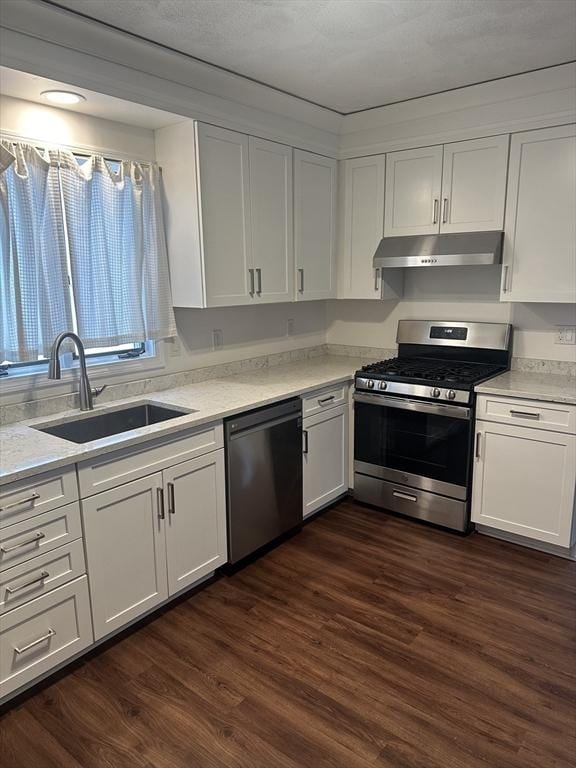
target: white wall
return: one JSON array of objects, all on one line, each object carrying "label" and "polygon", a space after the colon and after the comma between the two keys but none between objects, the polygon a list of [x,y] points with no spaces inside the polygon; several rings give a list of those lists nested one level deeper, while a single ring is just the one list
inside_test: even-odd
[{"label": "white wall", "polygon": [[517,304],[498,301],[501,268],[497,266],[473,267],[420,268],[407,271],[404,298],[400,301],[328,301],[327,316],[327,343],[394,348],[398,319],[425,319],[500,322],[511,322],[515,327],[514,356],[567,361],[576,361],[576,347],[555,344],[557,325],[576,325],[576,307],[562,304]]},{"label": "white wall", "polygon": [[51,144],[79,146],[89,150],[126,155],[131,158],[143,160],[154,160],[155,156],[154,131],[145,128],[132,126],[50,106],[1,95],[0,100],[0,131],[16,135],[22,138]]}]

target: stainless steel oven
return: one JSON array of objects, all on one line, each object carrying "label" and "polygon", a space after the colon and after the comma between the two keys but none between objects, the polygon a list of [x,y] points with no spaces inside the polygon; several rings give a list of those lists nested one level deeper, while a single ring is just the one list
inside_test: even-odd
[{"label": "stainless steel oven", "polygon": [[422,401],[378,394],[355,393],[355,495],[358,499],[417,517],[434,521],[462,531],[466,530],[470,444],[472,437],[471,409],[464,406]]}]

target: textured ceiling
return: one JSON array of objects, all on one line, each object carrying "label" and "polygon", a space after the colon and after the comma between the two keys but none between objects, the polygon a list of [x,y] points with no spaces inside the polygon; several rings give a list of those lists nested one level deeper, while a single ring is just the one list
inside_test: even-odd
[{"label": "textured ceiling", "polygon": [[576,59],[576,0],[54,0],[56,4],[94,18],[340,112],[347,113],[553,65]]}]

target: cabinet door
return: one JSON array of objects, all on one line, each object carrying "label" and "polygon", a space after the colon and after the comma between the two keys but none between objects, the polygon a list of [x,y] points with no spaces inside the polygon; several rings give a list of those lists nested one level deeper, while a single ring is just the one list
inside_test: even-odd
[{"label": "cabinet door", "polygon": [[162,502],[162,474],[158,473],[101,493],[81,501],[95,638],[100,639],[156,606],[168,597],[166,566],[166,550]]},{"label": "cabinet door", "polygon": [[338,298],[353,299],[399,299],[403,292],[403,270],[382,270],[373,266],[373,257],[384,232],[385,154],[342,161],[341,167],[341,215],[343,219],[339,252],[338,287]]},{"label": "cabinet door", "polygon": [[310,300],[332,298],[336,297],[335,232],[336,180],[337,164],[335,160],[300,150],[294,150],[294,199],[295,255],[297,278],[296,300]]},{"label": "cabinet door", "polygon": [[521,133],[512,136],[509,174],[501,299],[505,301],[538,302],[576,302],[576,152],[576,126],[571,125]]},{"label": "cabinet door", "polygon": [[249,137],[252,252],[251,266],[255,271],[255,298],[261,302],[284,302],[293,300],[294,266],[293,235],[292,148],[281,144]]},{"label": "cabinet door", "polygon": [[168,469],[163,472],[166,497],[166,539],[169,591],[171,595],[192,584],[202,577],[212,572],[227,561],[224,451],[219,450],[193,460],[188,461]]},{"label": "cabinet door", "polygon": [[303,426],[304,434],[303,474],[304,494],[304,503],[303,516],[305,517],[348,491],[348,405],[343,405],[318,414],[304,420]]},{"label": "cabinet door", "polygon": [[497,529],[565,547],[571,546],[571,538],[576,470],[576,436],[541,430],[479,421],[477,425],[477,455],[474,468],[472,518],[474,522]]},{"label": "cabinet door", "polygon": [[201,216],[201,236],[203,253],[207,306],[228,306],[246,304],[251,302],[249,273],[251,244],[249,198],[249,158],[248,139],[246,135],[204,124],[197,124],[197,162]]},{"label": "cabinet door", "polygon": [[481,139],[448,144],[444,146],[443,176],[442,183],[441,232],[463,232],[499,230],[503,229],[509,136],[504,135]]},{"label": "cabinet door", "polygon": [[385,213],[384,230],[385,236],[394,236],[432,234],[439,232],[443,147],[442,145],[390,153],[386,157]]}]

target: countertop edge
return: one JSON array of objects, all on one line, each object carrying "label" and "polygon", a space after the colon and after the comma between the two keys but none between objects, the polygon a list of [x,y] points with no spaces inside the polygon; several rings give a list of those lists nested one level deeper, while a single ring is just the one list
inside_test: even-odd
[{"label": "countertop edge", "polygon": [[[275,395],[205,415],[187,414],[179,418],[142,428],[146,433],[140,432],[125,438],[120,437],[116,442],[81,450],[82,444],[78,444],[78,453],[39,462],[2,474],[0,469],[0,487],[46,472],[86,461],[95,457],[143,444],[188,430],[193,430],[211,424],[218,423],[229,417],[294,397],[299,397],[323,388],[353,381],[354,372],[322,378],[313,384],[289,389]],[[146,402],[163,403],[176,407],[177,403],[171,402],[170,395],[176,390],[161,390],[100,405],[94,408],[94,413],[106,410],[113,410],[125,404],[133,404]],[[63,414],[56,414],[50,417],[38,418],[0,427],[0,442],[3,430],[21,429],[25,432],[34,428],[33,424],[47,424],[61,419]],[[76,444],[61,440],[69,447]],[[187,387],[178,387],[179,391]]]}]

